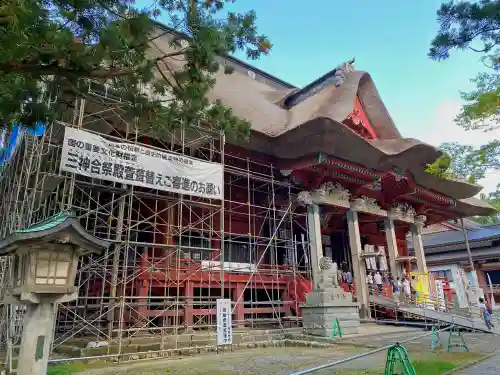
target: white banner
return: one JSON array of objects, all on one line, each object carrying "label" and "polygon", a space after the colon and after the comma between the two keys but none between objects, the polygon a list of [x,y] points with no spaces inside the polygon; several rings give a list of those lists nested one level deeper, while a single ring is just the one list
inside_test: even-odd
[{"label": "white banner", "polygon": [[232,316],[231,299],[217,299],[216,315],[217,319],[217,345],[232,345]]},{"label": "white banner", "polygon": [[84,131],[66,127],[60,167],[62,171],[71,172],[88,177],[148,188],[213,199],[222,199],[223,191],[223,168],[221,164],[213,163],[172,153],[164,152],[128,143],[112,142],[100,136]]}]

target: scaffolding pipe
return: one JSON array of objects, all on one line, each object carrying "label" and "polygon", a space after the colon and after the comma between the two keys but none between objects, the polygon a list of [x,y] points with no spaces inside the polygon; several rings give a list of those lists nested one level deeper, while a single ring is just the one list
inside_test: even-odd
[{"label": "scaffolding pipe", "polygon": [[[118,356],[126,352],[125,346],[142,333],[161,336],[161,343],[178,346],[184,332],[189,328],[215,329],[216,299],[226,296],[226,288],[243,287],[243,292],[232,301],[243,306],[244,316],[239,315],[235,323],[256,326],[271,324],[280,324],[284,308],[299,305],[281,301],[282,293],[292,277],[309,277],[308,265],[301,266],[308,244],[304,236],[306,215],[289,207],[276,208],[276,195],[287,190],[289,204],[298,192],[271,164],[231,152],[223,134],[217,134],[219,138],[196,133],[201,129],[173,129],[163,144],[158,138],[152,146],[144,139],[122,139],[116,135],[130,132],[123,109],[126,103],[111,97],[113,93],[107,90],[97,92],[89,86],[87,98],[76,98],[73,109],[61,114],[61,118],[48,125],[42,141],[29,148],[25,137],[21,146],[13,153],[11,163],[2,167],[0,213],[0,234],[7,237],[20,223],[37,222],[65,210],[74,210],[83,228],[90,234],[113,243],[115,247],[101,256],[84,257],[79,265],[76,280],[80,295],[76,301],[59,305],[54,348],[78,342],[108,342],[108,348],[118,348]],[[81,129],[108,139],[222,164],[224,176],[221,200],[208,199],[140,187],[131,189],[132,183],[117,183],[59,170],[62,147],[61,139],[65,127]],[[235,261],[233,257],[243,250],[236,248],[242,244],[249,245],[244,249],[252,253],[249,263]],[[282,264],[280,250],[292,248],[291,265]],[[205,257],[220,250],[220,259]],[[263,261],[272,247],[271,262]],[[186,144],[199,146],[187,153]],[[150,258],[139,253],[145,249],[151,253]],[[289,287],[297,295],[297,284]],[[224,249],[228,246],[233,247],[225,256]],[[23,197],[31,199],[28,205],[23,202]],[[299,260],[296,248],[303,253]],[[221,270],[212,269],[218,262]],[[296,317],[294,324],[300,324],[300,318]],[[215,241],[206,244],[207,237]],[[188,239],[186,243],[178,242],[183,238]],[[288,230],[278,234],[280,228]],[[252,293],[244,293],[250,287]],[[12,352],[10,343],[7,352]]]}]

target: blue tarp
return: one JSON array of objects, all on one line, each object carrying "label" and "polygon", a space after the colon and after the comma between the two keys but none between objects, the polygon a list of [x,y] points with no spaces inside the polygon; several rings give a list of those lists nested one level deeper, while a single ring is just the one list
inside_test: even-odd
[{"label": "blue tarp", "polygon": [[8,139],[4,141],[3,149],[0,152],[0,167],[7,163],[11,161],[13,155],[15,150],[19,144],[22,138],[24,132],[38,136],[43,135],[45,130],[45,124],[39,122],[34,129],[29,129],[25,130],[21,125],[14,125]]}]

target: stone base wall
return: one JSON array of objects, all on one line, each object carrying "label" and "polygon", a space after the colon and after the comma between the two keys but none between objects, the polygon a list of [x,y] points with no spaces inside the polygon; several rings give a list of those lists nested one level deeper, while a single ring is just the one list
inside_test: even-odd
[{"label": "stone base wall", "polygon": [[306,334],[325,337],[332,337],[335,322],[338,318],[342,335],[359,333],[360,321],[359,313],[357,304],[352,301],[352,294],[344,292],[342,288],[331,288],[331,290],[314,290],[306,296],[306,304],[301,306],[304,332]]}]

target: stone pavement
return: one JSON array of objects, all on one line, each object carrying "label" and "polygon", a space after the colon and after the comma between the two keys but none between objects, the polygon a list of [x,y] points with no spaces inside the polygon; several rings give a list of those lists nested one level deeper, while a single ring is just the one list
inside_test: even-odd
[{"label": "stone pavement", "polygon": [[495,375],[499,374],[500,370],[500,353],[497,353],[496,355],[489,359],[485,361],[456,373],[456,375]]}]

